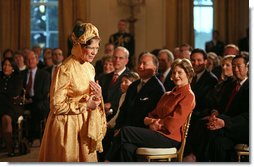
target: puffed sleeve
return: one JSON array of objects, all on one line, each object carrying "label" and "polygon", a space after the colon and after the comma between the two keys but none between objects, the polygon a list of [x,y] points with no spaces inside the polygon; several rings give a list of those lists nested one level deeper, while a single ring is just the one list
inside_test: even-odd
[{"label": "puffed sleeve", "polygon": [[84,99],[83,102],[79,102],[81,101],[76,99],[71,98],[67,95],[70,90],[72,80],[74,79],[71,74],[71,70],[67,68],[64,65],[60,67],[56,75],[54,89],[52,97],[52,101],[51,101],[54,114],[78,114],[85,110],[86,110],[86,101],[88,100],[89,96],[90,95],[84,94],[84,96],[82,97],[80,97],[80,99],[82,98]]}]

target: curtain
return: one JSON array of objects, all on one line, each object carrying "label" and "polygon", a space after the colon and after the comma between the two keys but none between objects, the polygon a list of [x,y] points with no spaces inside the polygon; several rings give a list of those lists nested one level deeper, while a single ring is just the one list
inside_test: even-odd
[{"label": "curtain", "polygon": [[191,0],[166,0],[166,48],[172,50],[176,47],[184,43],[187,43],[194,47],[194,35],[193,14],[193,1]]},{"label": "curtain", "polygon": [[1,10],[0,11],[0,30],[1,28],[0,35],[0,50],[2,53],[5,49],[10,48],[14,50],[22,49],[22,48],[31,46],[30,45],[30,29],[27,27],[30,27],[30,0],[10,0],[6,1],[0,1]]},{"label": "curtain", "polygon": [[238,45],[238,40],[246,35],[246,30],[249,26],[249,4],[248,0],[214,0],[214,29],[216,29],[220,32],[221,36],[221,38],[226,44],[230,43]]},{"label": "curtain", "polygon": [[60,0],[59,3],[59,48],[61,48],[62,49],[65,56],[68,56],[68,39],[70,35],[77,20],[87,21],[87,16],[88,10],[87,12],[88,1],[82,0]]}]

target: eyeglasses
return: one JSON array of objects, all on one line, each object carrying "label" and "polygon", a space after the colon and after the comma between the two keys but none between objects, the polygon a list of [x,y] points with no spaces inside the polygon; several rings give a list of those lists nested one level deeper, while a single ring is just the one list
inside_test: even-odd
[{"label": "eyeglasses", "polygon": [[95,47],[85,46],[85,48],[89,50],[98,51],[99,49],[99,47]]}]

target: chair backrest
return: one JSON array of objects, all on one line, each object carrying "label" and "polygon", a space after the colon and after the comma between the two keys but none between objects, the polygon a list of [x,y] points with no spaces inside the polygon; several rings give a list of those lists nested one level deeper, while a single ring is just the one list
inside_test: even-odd
[{"label": "chair backrest", "polygon": [[190,112],[185,123],[183,127],[182,142],[180,147],[177,152],[177,156],[178,162],[182,162],[183,158],[183,155],[186,143],[186,139],[187,137],[190,124],[190,123],[192,112]]}]

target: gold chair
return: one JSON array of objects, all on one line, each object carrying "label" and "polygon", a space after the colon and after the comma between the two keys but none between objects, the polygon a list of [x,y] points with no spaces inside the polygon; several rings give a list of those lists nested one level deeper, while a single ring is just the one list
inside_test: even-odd
[{"label": "gold chair", "polygon": [[177,151],[177,148],[153,148],[141,147],[136,150],[136,154],[138,158],[142,158],[147,160],[148,162],[155,161],[172,161],[170,160],[175,159],[179,162],[182,162],[183,158],[183,155],[186,143],[186,139],[188,134],[188,131],[190,123],[192,112],[188,115],[186,122],[183,127],[184,129],[183,128],[182,142],[180,147]]},{"label": "gold chair", "polygon": [[237,156],[237,161],[240,162],[241,162],[241,157],[244,156],[249,156],[249,146],[246,144],[236,144],[235,147],[234,146]]}]

